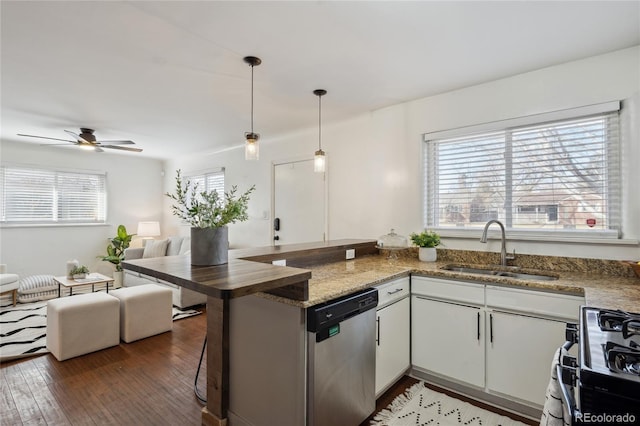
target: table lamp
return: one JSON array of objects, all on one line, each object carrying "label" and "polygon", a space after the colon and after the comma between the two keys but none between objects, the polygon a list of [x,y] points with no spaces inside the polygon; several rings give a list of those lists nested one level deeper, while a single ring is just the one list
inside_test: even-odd
[{"label": "table lamp", "polygon": [[153,237],[161,235],[160,230],[160,226],[158,221],[144,221],[138,223],[137,235],[143,239],[143,246],[145,245],[147,240],[153,239]]}]

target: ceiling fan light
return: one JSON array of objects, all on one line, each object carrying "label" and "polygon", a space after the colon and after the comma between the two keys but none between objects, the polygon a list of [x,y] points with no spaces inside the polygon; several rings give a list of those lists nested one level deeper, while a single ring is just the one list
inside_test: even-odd
[{"label": "ceiling fan light", "polygon": [[326,168],[326,159],[325,152],[320,149],[315,152],[314,159],[314,172],[320,173],[324,173]]},{"label": "ceiling fan light", "polygon": [[86,150],[91,151],[95,150],[96,147],[95,146],[90,144],[80,143],[78,146],[82,149]]},{"label": "ceiling fan light", "polygon": [[259,146],[258,142],[259,138],[259,134],[251,132],[245,133],[245,160],[259,160]]}]

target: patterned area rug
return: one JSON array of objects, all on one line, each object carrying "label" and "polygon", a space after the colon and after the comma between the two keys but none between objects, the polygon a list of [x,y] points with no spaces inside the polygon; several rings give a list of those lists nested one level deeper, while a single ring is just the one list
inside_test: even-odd
[{"label": "patterned area rug", "polygon": [[432,390],[426,387],[424,382],[418,382],[395,399],[386,409],[379,412],[371,423],[372,426],[407,426],[426,425],[457,426],[461,425],[526,426],[525,424],[491,412]]},{"label": "patterned area rug", "polygon": [[[18,303],[14,308],[9,299],[3,298],[0,302],[0,363],[12,359],[31,356],[49,352],[46,347],[46,326],[47,300],[33,303]],[[173,321],[179,320],[200,314],[197,310],[190,309],[182,310],[173,306]]]}]

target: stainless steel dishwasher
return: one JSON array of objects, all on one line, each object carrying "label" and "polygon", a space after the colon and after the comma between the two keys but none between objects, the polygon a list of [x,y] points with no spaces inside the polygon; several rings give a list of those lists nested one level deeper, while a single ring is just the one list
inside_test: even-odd
[{"label": "stainless steel dishwasher", "polygon": [[376,348],[375,343],[376,313],[375,308],[378,303],[378,289],[369,289],[312,307],[307,310],[308,363],[308,426],[357,426],[375,411],[375,362]]}]

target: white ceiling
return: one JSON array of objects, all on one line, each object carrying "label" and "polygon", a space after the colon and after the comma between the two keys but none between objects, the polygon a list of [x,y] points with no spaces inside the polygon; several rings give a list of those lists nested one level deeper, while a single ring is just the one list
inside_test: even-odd
[{"label": "white ceiling", "polygon": [[292,2],[196,1],[154,1],[136,2],[100,1],[1,1],[1,137],[6,140],[41,143],[45,141],[15,136],[18,132],[66,139],[65,129],[75,131],[80,127],[94,127],[98,139],[132,139],[145,151],[137,155],[164,159],[195,152],[212,152],[241,144],[250,126],[250,67],[243,62],[242,57],[254,54],[264,61],[255,70],[255,130],[264,138],[317,125],[317,98],[311,92],[320,87],[329,91],[323,99],[323,123],[336,121],[382,107],[640,44],[640,1],[463,2],[425,1],[304,1]]}]

